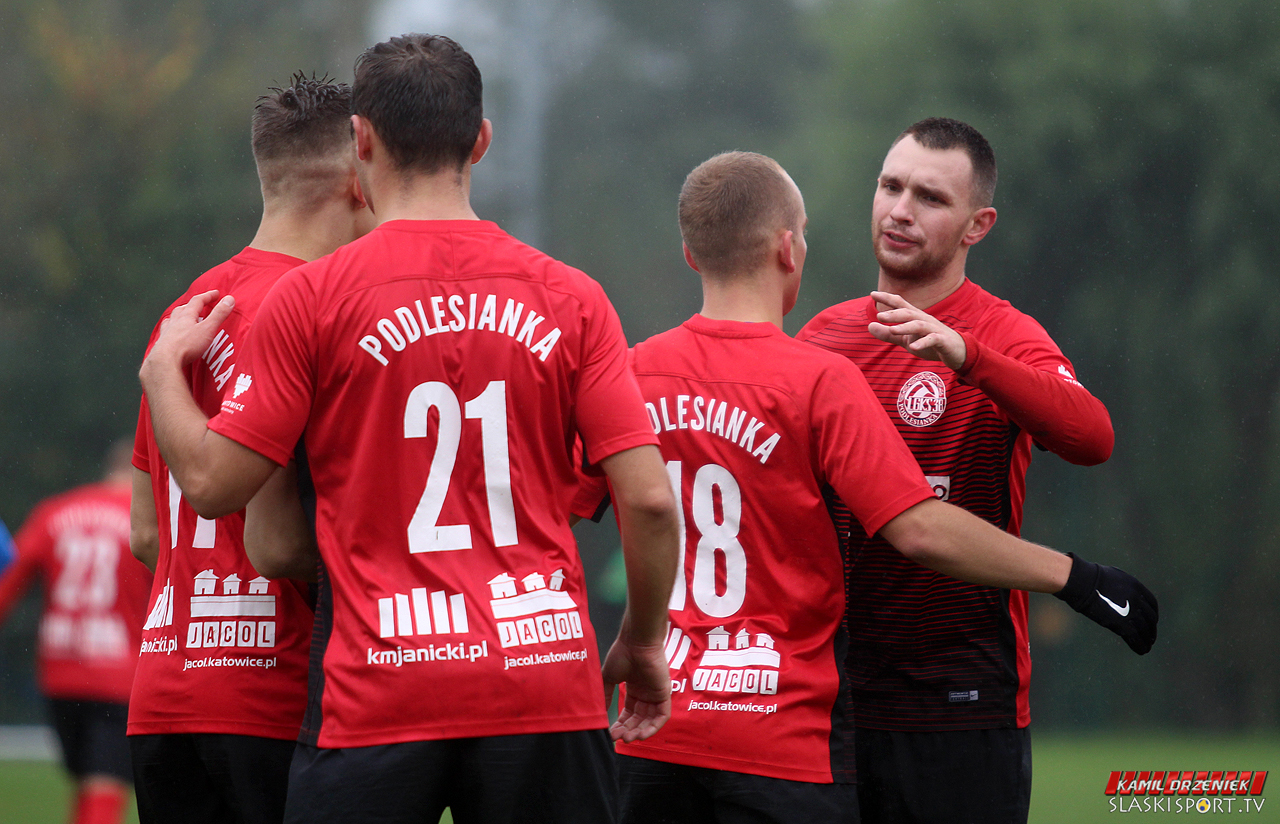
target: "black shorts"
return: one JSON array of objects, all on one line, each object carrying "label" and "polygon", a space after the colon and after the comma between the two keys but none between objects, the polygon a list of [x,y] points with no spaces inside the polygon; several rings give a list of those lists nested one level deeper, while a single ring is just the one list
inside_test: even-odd
[{"label": "black shorts", "polygon": [[945,822],[949,824],[1025,824],[1029,813],[1032,767],[1030,729],[991,729],[933,732],[904,732],[857,728],[856,733],[857,770],[860,804],[865,824],[899,824]]},{"label": "black shorts", "polygon": [[455,824],[606,824],[616,821],[616,774],[609,733],[599,730],[412,742],[353,748],[319,748],[299,743],[290,774],[290,790],[285,820],[297,824],[343,824],[366,821],[382,824],[436,824],[445,808],[450,808]]},{"label": "black shorts", "polygon": [[127,783],[132,781],[128,744],[126,739],[127,705],[105,702],[55,699],[49,701],[53,723],[60,742],[65,768],[77,779],[92,775],[109,775]]},{"label": "black shorts", "polygon": [[622,824],[774,824],[810,824],[823,823],[857,824],[860,820],[856,785],[811,783],[721,770],[678,765],[650,759],[619,755],[620,800]]},{"label": "black shorts", "polygon": [[296,742],[252,736],[204,733],[130,735],[139,817],[141,823],[182,822],[186,824],[278,824],[283,818],[289,767]]}]

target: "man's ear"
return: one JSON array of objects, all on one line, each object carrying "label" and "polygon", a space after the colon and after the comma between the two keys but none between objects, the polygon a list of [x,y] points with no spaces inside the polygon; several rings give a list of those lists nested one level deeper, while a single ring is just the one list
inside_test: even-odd
[{"label": "man's ear", "polygon": [[786,230],[780,236],[777,245],[778,262],[788,274],[794,273],[798,267],[795,258],[793,241],[794,237],[794,230]]},{"label": "man's ear", "polygon": [[995,224],[997,217],[996,210],[992,207],[985,207],[976,211],[971,219],[970,227],[961,240],[962,245],[970,246],[982,240]]},{"label": "man's ear", "polygon": [[491,121],[486,118],[482,120],[481,127],[472,150],[470,161],[471,165],[479,163],[488,150],[491,144],[493,136],[493,130]]},{"label": "man's ear", "polygon": [[696,272],[702,273],[692,256],[692,255],[687,244],[682,243],[682,246],[684,257],[688,265]]},{"label": "man's ear", "polygon": [[373,145],[377,138],[372,126],[368,120],[359,115],[352,115],[351,119],[356,145],[356,154],[359,161],[370,162],[373,152]]}]

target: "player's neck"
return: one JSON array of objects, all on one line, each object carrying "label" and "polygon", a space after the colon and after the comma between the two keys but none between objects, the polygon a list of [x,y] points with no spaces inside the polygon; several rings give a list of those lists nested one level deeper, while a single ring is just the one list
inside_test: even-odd
[{"label": "player's neck", "polygon": [[406,175],[401,172],[387,169],[370,170],[368,182],[371,206],[379,224],[391,220],[479,220],[470,203],[470,165],[460,170],[450,170],[429,174]]},{"label": "player's neck", "polygon": [[266,206],[258,230],[250,244],[252,248],[291,256],[306,261],[314,260],[329,254],[342,245],[354,239],[354,219],[351,211],[345,204],[334,203],[315,211],[302,212],[275,205]]},{"label": "player's neck", "polygon": [[704,300],[700,314],[709,319],[745,322],[769,322],[781,329],[783,321],[783,299],[779,291],[761,284],[760,279],[749,277],[728,281],[722,281],[704,277],[703,282]]},{"label": "player's neck", "polygon": [[933,276],[896,277],[882,268],[879,272],[877,289],[901,296],[910,303],[920,309],[927,309],[948,297],[961,287],[966,279],[962,261],[960,266],[950,266]]}]

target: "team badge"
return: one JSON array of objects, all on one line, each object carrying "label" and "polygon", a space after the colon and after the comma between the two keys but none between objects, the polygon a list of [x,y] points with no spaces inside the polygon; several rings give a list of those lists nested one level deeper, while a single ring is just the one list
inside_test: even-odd
[{"label": "team badge", "polygon": [[912,376],[903,386],[898,396],[897,409],[900,416],[908,425],[922,427],[930,425],[938,420],[946,409],[946,387],[944,381],[936,374],[930,371],[925,371]]}]

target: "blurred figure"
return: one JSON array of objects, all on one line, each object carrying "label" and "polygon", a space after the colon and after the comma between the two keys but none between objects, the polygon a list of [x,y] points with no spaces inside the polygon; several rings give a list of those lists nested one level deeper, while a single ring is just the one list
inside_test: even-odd
[{"label": "blurred figure", "polygon": [[[247,516],[240,510],[212,520],[198,517],[156,447],[148,405],[144,397],[137,430],[134,460],[134,554],[156,569],[128,725],[141,822],[279,822],[283,813],[289,766],[304,711],[313,616],[308,585],[294,580],[268,580],[251,565],[243,550]],[[264,296],[284,273],[362,235],[373,223],[357,182],[349,120],[350,87],[297,74],[289,86],[260,97],[253,113],[251,143],[262,188],[263,216],[251,244],[228,261],[201,275],[169,311],[210,288],[236,295],[236,311],[219,326],[215,342],[181,376],[202,407],[211,412],[243,391],[245,378],[233,379],[244,337]],[[285,500],[300,519],[292,465],[277,472],[260,498]],[[314,562],[293,572],[294,577],[314,581]],[[280,517],[271,521],[290,524],[297,519]]]},{"label": "blurred figure", "polygon": [[129,553],[130,441],[120,441],[109,452],[104,480],[77,488],[44,501],[33,510],[16,537],[17,559],[0,578],[0,621],[7,614],[37,573],[42,578],[45,595],[37,646],[38,684],[49,701],[66,768],[76,780],[76,795],[71,821],[75,824],[115,824],[123,819],[132,774],[125,731],[128,701],[136,663],[139,634],[152,576]]},{"label": "blurred figure", "polygon": [[3,572],[13,560],[16,552],[10,533],[3,521],[0,519],[0,572]]}]

